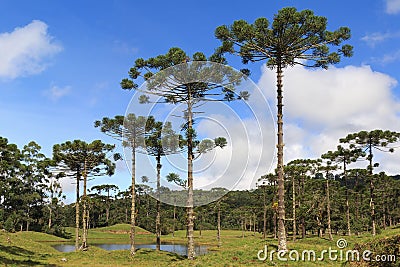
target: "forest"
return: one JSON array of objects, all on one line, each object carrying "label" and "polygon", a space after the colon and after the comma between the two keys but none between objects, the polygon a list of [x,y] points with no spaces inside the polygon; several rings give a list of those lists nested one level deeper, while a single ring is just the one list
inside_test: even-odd
[{"label": "forest", "polygon": [[[300,158],[284,163],[283,83],[285,70],[296,65],[317,69],[325,69],[353,55],[353,47],[346,43],[351,36],[349,27],[341,27],[333,31],[326,30],[327,18],[315,15],[311,10],[298,11],[290,7],[279,10],[271,23],[265,18],[257,18],[253,24],[240,19],[229,25],[221,25],[215,29],[215,37],[221,43],[210,56],[200,51],[192,54],[174,46],[165,53],[147,58],[137,57],[128,72],[128,78],[121,78],[120,89],[140,94],[134,105],[168,105],[181,108],[174,116],[180,119],[179,127],[152,114],[128,113],[108,118],[100,114],[90,127],[94,127],[106,137],[112,137],[130,152],[130,160],[118,152],[115,145],[101,140],[88,141],[73,139],[52,146],[52,156],[45,156],[40,145],[33,140],[21,148],[0,136],[0,227],[5,233],[40,232],[63,238],[74,244],[76,254],[92,250],[91,230],[123,224],[129,225],[129,231],[123,232],[129,236],[130,251],[125,253],[133,258],[138,252],[136,245],[143,231],[149,231],[154,236],[158,253],[165,237],[185,233],[188,261],[195,260],[195,243],[205,233],[214,232],[218,249],[225,243],[224,231],[234,231],[244,237],[250,233],[253,237],[262,236],[261,240],[272,238],[278,251],[287,251],[294,242],[312,237],[332,241],[339,236],[376,236],[388,229],[396,229],[400,223],[400,174],[390,175],[380,169],[380,156],[386,152],[389,156],[400,147],[400,133],[389,129],[371,129],[348,133],[338,140],[335,147],[316,158]],[[249,69],[236,70],[228,66],[228,60],[238,55],[244,65],[261,61],[276,74],[277,117],[276,126],[276,165],[270,172],[258,177],[256,187],[250,190],[233,190],[223,187],[216,187],[206,190],[195,188],[197,174],[194,163],[202,155],[225,148],[229,144],[226,136],[201,136],[197,130],[200,114],[207,113],[207,103],[235,103],[248,101],[253,95],[240,86],[252,75]],[[131,166],[130,187],[121,189],[116,183],[98,184],[89,187],[88,182],[99,177],[115,175],[117,161],[124,161]],[[186,161],[185,178],[174,172],[164,171],[164,158],[179,153]],[[154,172],[138,178],[135,173],[141,166],[137,153],[146,154],[156,162]],[[76,187],[74,203],[66,203],[61,184],[62,179],[67,179]],[[161,185],[162,177],[180,189],[174,189]],[[149,182],[149,176],[157,176],[156,184]]]}]

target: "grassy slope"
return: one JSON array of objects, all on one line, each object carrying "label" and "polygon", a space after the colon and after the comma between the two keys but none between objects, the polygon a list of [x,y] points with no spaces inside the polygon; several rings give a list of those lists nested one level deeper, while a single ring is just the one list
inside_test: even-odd
[{"label": "grassy slope", "polygon": [[[281,262],[262,262],[257,259],[258,250],[263,249],[265,244],[269,245],[269,249],[273,249],[276,243],[273,239],[262,240],[260,234],[253,235],[247,231],[245,239],[241,238],[241,231],[222,231],[223,246],[219,249],[216,245],[216,231],[202,231],[202,238],[196,230],[195,237],[196,242],[208,244],[212,253],[198,257],[194,262],[190,262],[175,254],[166,252],[157,252],[147,249],[139,249],[136,256],[131,260],[128,251],[105,251],[92,245],[87,252],[80,252],[60,253],[50,246],[56,242],[70,242],[74,240],[68,240],[40,233],[30,232],[25,232],[12,234],[0,232],[0,266],[103,266],[273,266],[320,266],[322,262],[290,262],[286,265]],[[89,243],[129,243],[129,225],[118,225],[110,227],[91,229],[89,233]],[[311,249],[318,251],[331,247],[336,249],[336,240],[343,236],[334,236],[334,241],[312,237],[288,244],[289,248],[298,250]],[[373,237],[367,234],[359,237],[355,236],[345,237],[349,248],[353,248],[356,243],[372,241]],[[163,241],[186,242],[185,231],[177,231],[174,238],[170,235],[161,237]],[[154,235],[142,229],[138,228],[137,242],[146,242],[154,240]],[[385,231],[376,238],[400,234],[400,228]],[[332,262],[326,261],[323,266],[340,266],[341,262]],[[8,236],[12,240],[10,245],[7,241]],[[66,257],[67,262],[60,261]]]}]

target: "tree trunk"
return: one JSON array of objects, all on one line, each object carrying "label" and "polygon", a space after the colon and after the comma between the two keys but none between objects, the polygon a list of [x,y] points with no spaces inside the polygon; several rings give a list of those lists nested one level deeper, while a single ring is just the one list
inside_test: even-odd
[{"label": "tree trunk", "polygon": [[107,192],[106,207],[106,223],[108,226],[109,216],[110,205],[109,200],[109,191],[110,191],[108,188]]},{"label": "tree trunk", "polygon": [[326,191],[327,203],[327,214],[328,226],[327,224],[328,230],[327,228],[328,232],[329,240],[333,240],[331,226],[331,219],[330,212],[331,214],[330,203],[329,185],[329,180],[327,176],[326,181],[326,187],[327,193]]},{"label": "tree trunk", "polygon": [[[278,251],[287,251],[285,223],[285,209],[284,196],[285,192],[284,187],[284,174],[283,149],[284,145],[283,138],[283,106],[282,102],[283,98],[283,86],[282,79],[283,75],[282,66],[278,63],[277,68],[277,110],[278,108],[277,116],[278,134],[277,132],[278,142],[277,146],[278,150],[277,154],[278,162],[277,166],[278,172]],[[281,61],[278,57],[278,62]]]},{"label": "tree trunk", "polygon": [[79,190],[80,174],[80,170],[77,170],[77,174],[76,193],[76,198],[75,211],[76,219],[75,240],[75,250],[78,251],[79,249]]},{"label": "tree trunk", "polygon": [[[306,229],[304,213],[301,217],[301,225],[302,235],[302,239],[304,239],[306,235]],[[305,178],[303,174],[301,174],[301,187],[299,182],[299,193],[301,190],[301,197],[304,197],[304,190],[305,182]],[[300,198],[299,200],[299,208],[300,206]]]},{"label": "tree trunk", "polygon": [[82,227],[83,225],[82,243],[81,248],[86,250],[87,246],[87,201],[87,192],[86,194],[87,188],[87,161],[85,158],[84,163],[83,182],[83,199],[82,197],[83,202]]},{"label": "tree trunk", "polygon": [[370,209],[372,225],[372,235],[375,236],[376,234],[376,228],[374,200],[374,191],[373,172],[373,166],[372,161],[373,157],[372,150],[372,146],[371,142],[373,141],[370,141],[369,146],[369,160],[370,188]]},{"label": "tree trunk", "polygon": [[221,242],[221,225],[220,208],[220,201],[218,201],[218,205],[217,222],[217,235],[218,247],[221,247],[222,243]]},{"label": "tree trunk", "polygon": [[135,155],[136,144],[136,140],[133,140],[132,149],[132,167],[131,196],[131,217],[130,238],[130,255],[133,256],[135,255],[135,221],[136,217],[135,198],[136,198],[135,191],[135,159],[136,153]]},{"label": "tree trunk", "polygon": [[48,227],[49,231],[51,229],[52,221],[52,209],[53,208],[49,207],[49,214]]},{"label": "tree trunk", "polygon": [[28,207],[27,218],[26,227],[26,231],[29,231],[30,222],[30,218],[29,213],[30,212]]},{"label": "tree trunk", "polygon": [[350,214],[349,197],[349,193],[347,181],[347,174],[346,163],[346,159],[344,159],[343,163],[344,178],[346,190],[346,216],[347,228],[347,232],[348,236],[351,236],[351,231],[350,218]]},{"label": "tree trunk", "polygon": [[161,163],[161,157],[160,153],[159,153],[156,158],[157,162],[157,195],[156,208],[157,212],[156,219],[156,250],[159,251],[160,251],[161,241],[161,232],[160,205],[160,174],[162,166]]},{"label": "tree trunk", "polygon": [[48,208],[49,208],[49,213],[48,228],[50,231],[52,224],[52,216],[53,200],[54,196],[53,189],[53,180],[50,184],[51,192],[50,200],[50,204]]},{"label": "tree trunk", "polygon": [[253,214],[253,234],[255,237],[256,229],[256,216],[254,212]]},{"label": "tree trunk", "polygon": [[264,184],[263,189],[263,203],[264,207],[263,214],[263,239],[266,239],[266,216],[267,212],[266,199],[266,187]]},{"label": "tree trunk", "polygon": [[292,204],[293,222],[293,241],[296,241],[296,230],[297,232],[296,223],[296,203],[295,186],[295,182],[294,175],[292,175]]},{"label": "tree trunk", "polygon": [[252,230],[252,221],[251,214],[249,214],[249,229],[250,233]]},{"label": "tree trunk", "polygon": [[173,226],[172,237],[174,237],[174,234],[176,226],[176,197],[174,197],[174,201],[173,216]]},{"label": "tree trunk", "polygon": [[188,185],[188,195],[187,212],[188,216],[187,229],[188,237],[187,235],[188,241],[188,254],[187,256],[189,260],[193,260],[195,258],[194,241],[194,219],[193,212],[194,214],[193,206],[194,208],[193,201],[193,122],[192,105],[191,101],[192,101],[190,92],[189,91],[188,108],[187,112],[188,116],[188,144],[187,142],[188,149],[187,153],[188,165],[188,177],[187,181]]},{"label": "tree trunk", "polygon": [[242,236],[243,239],[245,235],[245,233],[244,235],[245,231],[245,223],[243,217],[241,219]]}]

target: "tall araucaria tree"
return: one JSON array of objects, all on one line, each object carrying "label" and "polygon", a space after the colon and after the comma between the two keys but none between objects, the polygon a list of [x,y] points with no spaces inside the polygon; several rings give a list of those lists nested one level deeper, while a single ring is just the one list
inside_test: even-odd
[{"label": "tall araucaria tree", "polygon": [[154,117],[137,116],[131,113],[125,116],[118,115],[113,118],[104,117],[101,121],[95,121],[95,128],[100,127],[100,131],[118,140],[122,141],[124,147],[131,149],[132,158],[131,169],[132,173],[131,180],[131,216],[130,221],[131,225],[130,232],[130,255],[135,256],[135,235],[136,213],[136,192],[135,188],[136,160],[136,154],[137,150],[145,147],[145,137],[149,130],[150,125],[154,123]]},{"label": "tall araucaria tree", "polygon": [[[82,214],[83,218],[82,223],[83,229],[81,250],[87,249],[87,208],[87,182],[88,178],[98,176],[113,175],[115,170],[115,164],[110,159],[108,154],[114,150],[115,146],[110,144],[106,144],[99,140],[96,140],[90,143],[80,140],[74,140],[59,144],[53,145],[53,158],[61,171],[62,169],[67,176],[74,176],[76,179],[76,218],[75,241],[75,249],[79,250],[79,193],[80,189],[79,184],[83,177],[83,194],[82,198],[83,206],[83,210]],[[114,154],[114,161],[120,158],[120,154]]]},{"label": "tall araucaria tree", "polygon": [[367,168],[369,172],[370,188],[370,213],[371,219],[372,235],[375,236],[376,234],[375,204],[375,189],[373,175],[373,168],[379,166],[379,163],[373,163],[373,148],[383,152],[394,152],[394,148],[387,146],[400,141],[400,133],[387,130],[385,131],[377,129],[378,130],[366,131],[361,131],[357,133],[353,133],[348,135],[344,138],[340,139],[340,143],[346,143],[350,144],[350,148],[357,148],[362,149],[367,152],[367,160],[370,162]]},{"label": "tall araucaria tree", "polygon": [[352,57],[352,46],[345,44],[334,52],[330,52],[330,47],[340,46],[342,42],[350,38],[350,29],[346,27],[341,27],[337,30],[333,31],[326,30],[327,24],[327,19],[321,16],[317,16],[310,10],[297,11],[294,7],[280,9],[274,17],[272,24],[265,18],[259,18],[252,24],[242,20],[235,21],[229,26],[223,25],[218,27],[215,32],[215,36],[222,41],[222,45],[216,51],[225,52],[241,56],[243,64],[250,62],[265,61],[268,68],[276,70],[277,80],[277,122],[278,128],[277,139],[277,151],[278,189],[278,250],[287,250],[285,224],[284,186],[283,125],[283,70],[290,66],[298,65],[315,68],[328,68],[328,65],[340,62],[341,56]]},{"label": "tall araucaria tree", "polygon": [[[142,58],[137,59],[134,65],[129,72],[129,78],[123,79],[121,82],[122,89],[139,91],[145,94],[139,98],[140,102],[145,103],[151,100],[149,96],[154,95],[160,97],[156,102],[176,104],[183,104],[185,108],[183,116],[187,151],[187,181],[188,199],[187,203],[188,219],[188,259],[194,259],[195,255],[194,250],[194,239],[193,235],[194,229],[193,202],[193,170],[194,150],[196,146],[194,124],[194,118],[195,110],[207,102],[212,101],[231,101],[239,99],[247,99],[249,95],[247,91],[235,93],[235,86],[241,83],[244,78],[243,74],[223,65],[227,62],[221,53],[214,54],[208,58],[201,52],[194,53],[191,57],[181,49],[174,47],[169,50],[165,55],[160,55],[146,60]],[[136,80],[142,76],[147,82],[145,87],[139,87]]]}]

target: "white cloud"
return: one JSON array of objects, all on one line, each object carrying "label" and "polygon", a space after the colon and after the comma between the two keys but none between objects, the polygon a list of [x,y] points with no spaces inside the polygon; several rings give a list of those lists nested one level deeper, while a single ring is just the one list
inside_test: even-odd
[{"label": "white cloud", "polygon": [[383,55],[383,57],[379,58],[375,58],[372,60],[383,65],[394,62],[400,60],[400,50],[397,51],[393,53]]},{"label": "white cloud", "polygon": [[391,14],[396,14],[400,12],[400,0],[386,0],[386,13]]},{"label": "white cloud", "polygon": [[20,28],[15,28],[12,33],[0,33],[0,78],[13,79],[18,77],[40,73],[48,66],[46,59],[62,50],[62,47],[54,42],[53,38],[48,34],[47,30],[48,26],[43,22],[38,20],[34,20],[29,24]]},{"label": "white cloud", "polygon": [[44,92],[44,93],[47,97],[53,101],[56,101],[65,96],[69,94],[71,90],[71,88],[70,86],[60,87],[54,85],[49,89]]},{"label": "white cloud", "polygon": [[[349,66],[342,68],[333,67],[327,70],[311,70],[300,66],[288,69],[284,72],[284,110],[285,132],[285,161],[287,162],[296,158],[315,158],[328,151],[336,148],[339,139],[350,133],[357,132],[362,130],[387,129],[400,132],[400,101],[393,94],[392,89],[397,85],[397,81],[385,74],[374,71],[368,66]],[[270,100],[275,102],[275,73],[263,67],[263,74],[258,85],[264,89]],[[382,155],[381,168],[391,174],[400,173],[396,159],[398,160],[400,152],[396,151],[394,155]]]},{"label": "white cloud", "polygon": [[398,38],[400,37],[400,32],[387,32],[383,33],[379,32],[375,32],[375,33],[368,34],[361,38],[361,40],[366,42],[369,46],[373,47],[377,44],[385,41],[389,39]]}]

